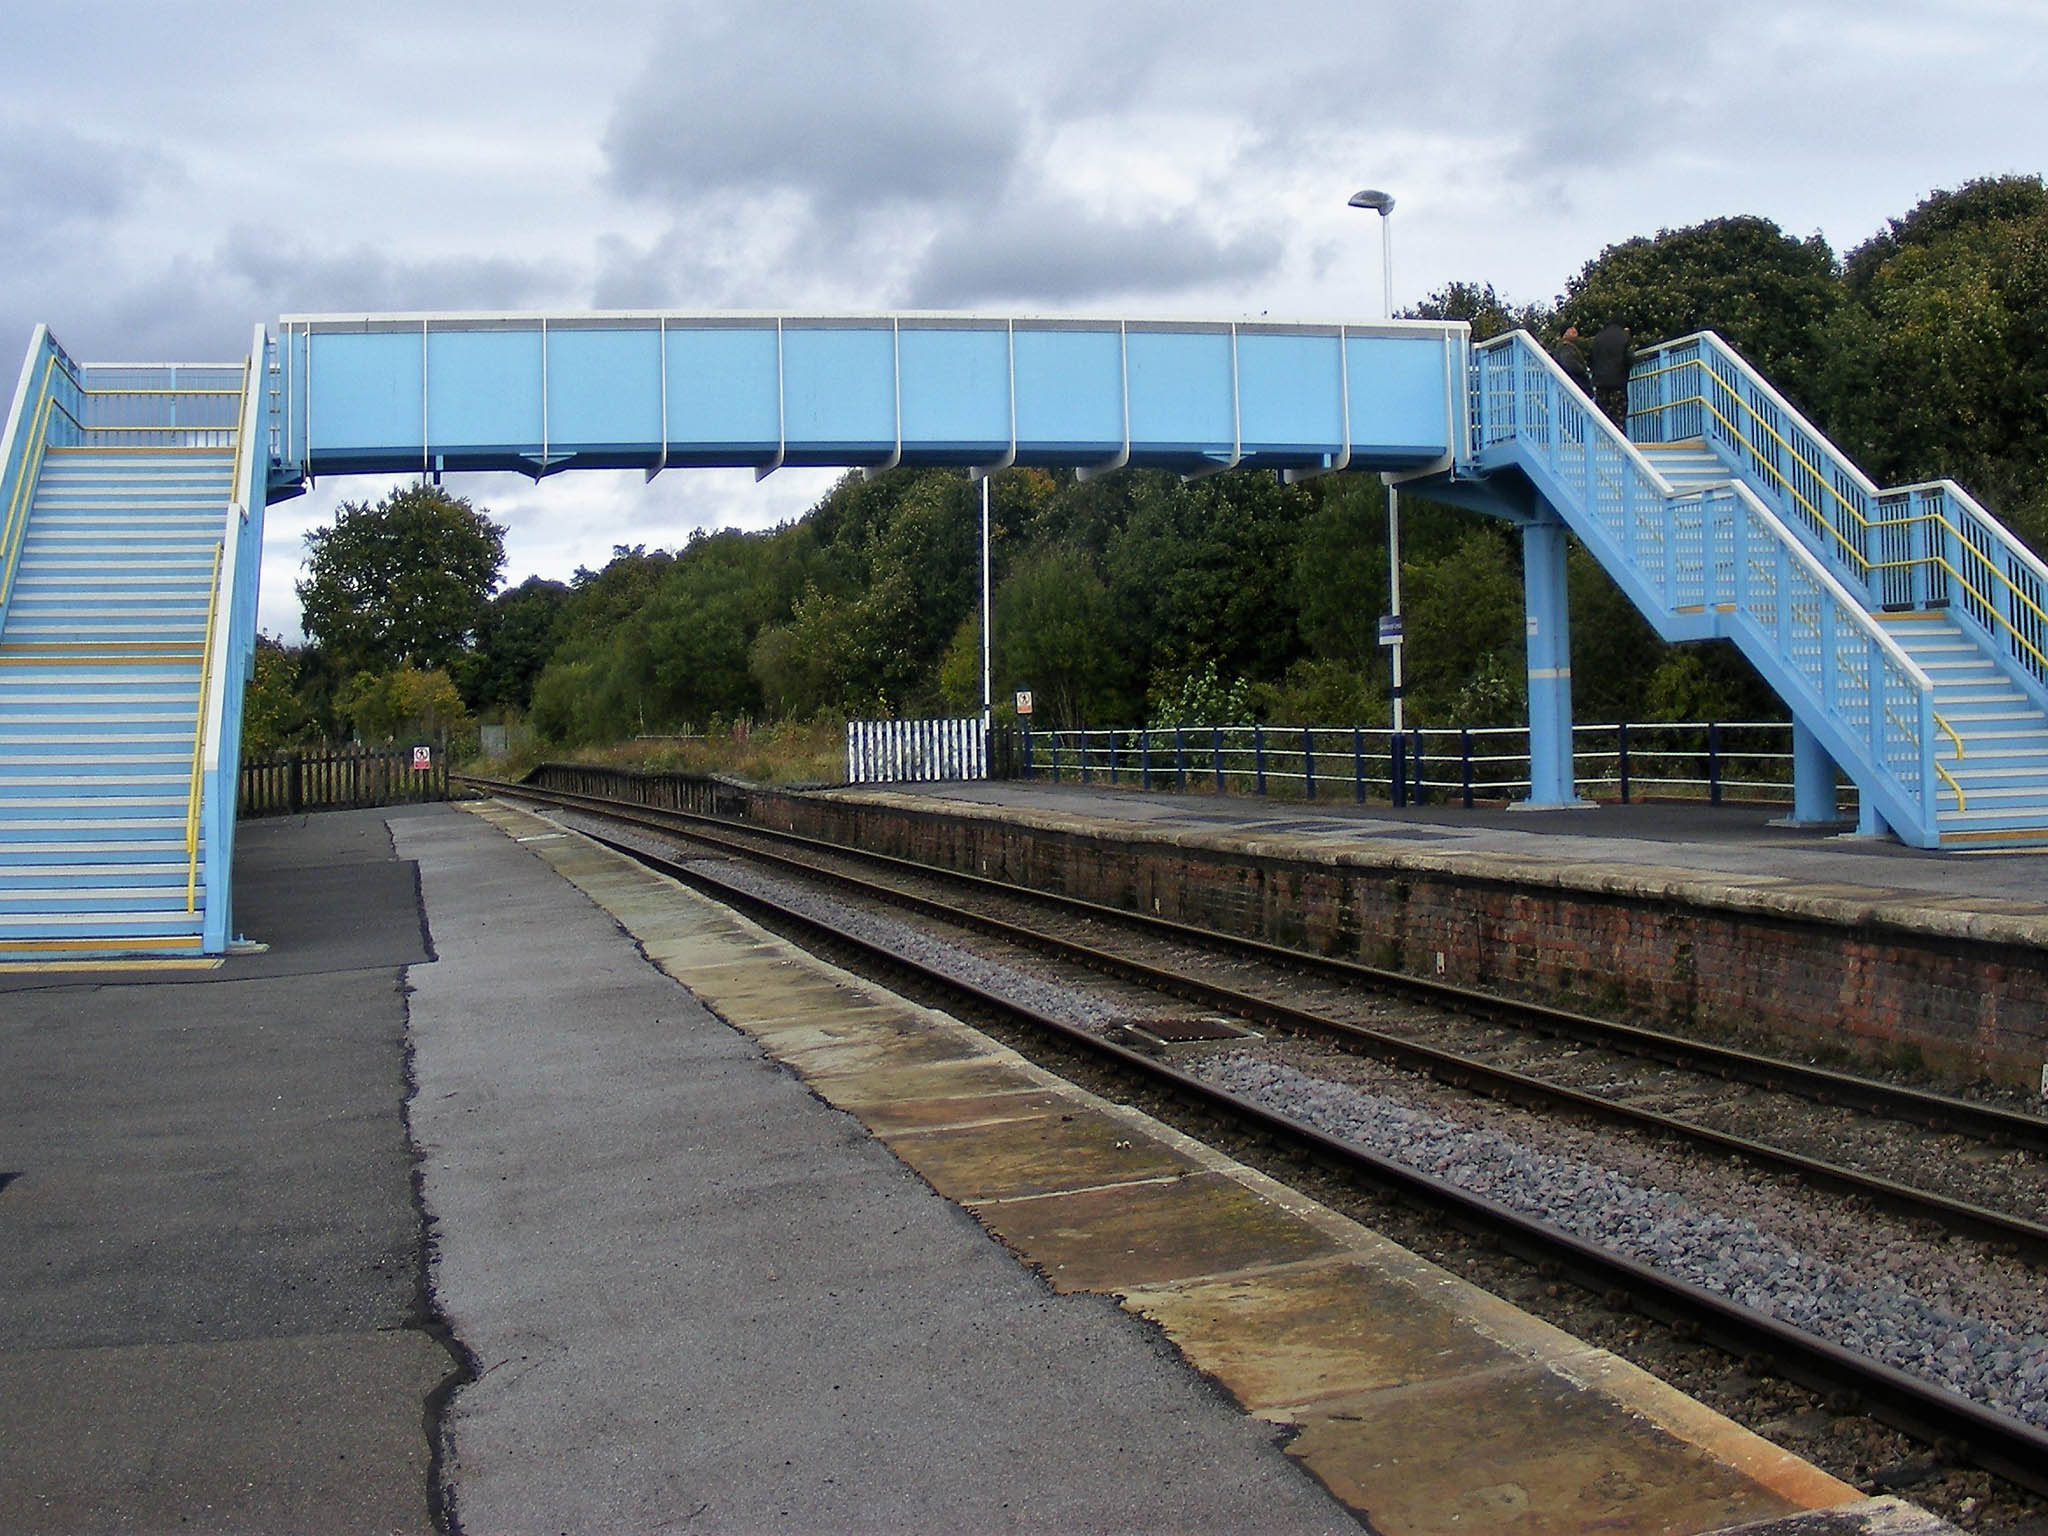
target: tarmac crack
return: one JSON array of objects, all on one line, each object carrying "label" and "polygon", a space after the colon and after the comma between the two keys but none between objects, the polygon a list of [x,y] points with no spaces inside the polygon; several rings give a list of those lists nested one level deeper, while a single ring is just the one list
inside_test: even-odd
[{"label": "tarmac crack", "polygon": [[435,1531],[445,1536],[461,1536],[462,1531],[450,1469],[451,1453],[448,1410],[456,1391],[480,1378],[478,1357],[455,1333],[433,1292],[432,1275],[438,1248],[437,1224],[427,1204],[425,1188],[425,1154],[413,1127],[413,1107],[421,1093],[411,1026],[409,968],[401,968],[397,977],[403,1027],[403,1076],[407,1088],[402,1112],[410,1159],[410,1194],[418,1225],[414,1294],[406,1324],[433,1339],[449,1356],[450,1368],[423,1399],[423,1428],[429,1451],[426,1485],[427,1510]]}]

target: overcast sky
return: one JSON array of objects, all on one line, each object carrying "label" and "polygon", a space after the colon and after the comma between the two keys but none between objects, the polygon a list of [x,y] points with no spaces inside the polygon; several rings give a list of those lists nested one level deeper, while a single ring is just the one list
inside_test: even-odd
[{"label": "overcast sky", "polygon": [[[377,309],[896,308],[1364,319],[1380,308],[1378,220],[1344,204],[1362,186],[1392,191],[1396,306],[1456,279],[1492,283],[1511,301],[1549,300],[1607,244],[1720,215],[1759,214],[1845,252],[1934,190],[1984,175],[2048,170],[2048,5],[2041,0],[1734,0],[1706,9],[1633,0],[1184,0],[824,3],[354,1],[350,4],[58,0],[7,6],[0,22],[0,335],[11,353],[41,320],[82,360],[238,360],[255,323],[289,312]],[[615,543],[678,546],[695,526],[768,526],[801,513],[833,480],[828,472],[692,472],[455,480],[510,529],[507,581],[601,565]],[[376,499],[386,484],[354,479],[271,509],[261,614],[267,631],[297,637],[296,575],[305,533],[341,499]]]}]

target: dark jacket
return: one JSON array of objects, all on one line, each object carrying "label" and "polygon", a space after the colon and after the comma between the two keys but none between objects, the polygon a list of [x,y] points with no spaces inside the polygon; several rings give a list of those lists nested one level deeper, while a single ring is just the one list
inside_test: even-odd
[{"label": "dark jacket", "polygon": [[1632,363],[1632,342],[1628,330],[1618,322],[1610,322],[1595,335],[1591,344],[1590,368],[1594,387],[1605,390],[1619,390],[1626,387]]},{"label": "dark jacket", "polygon": [[1551,355],[1565,373],[1579,389],[1590,393],[1592,386],[1591,377],[1586,360],[1575,340],[1562,338],[1551,348]]}]

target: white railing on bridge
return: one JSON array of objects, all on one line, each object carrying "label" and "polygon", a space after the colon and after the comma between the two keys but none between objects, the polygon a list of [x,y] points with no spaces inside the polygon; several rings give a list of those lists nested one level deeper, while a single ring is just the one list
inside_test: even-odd
[{"label": "white railing on bridge", "polygon": [[849,721],[847,725],[847,778],[849,783],[881,783],[987,779],[988,775],[987,733],[979,717],[942,719]]}]

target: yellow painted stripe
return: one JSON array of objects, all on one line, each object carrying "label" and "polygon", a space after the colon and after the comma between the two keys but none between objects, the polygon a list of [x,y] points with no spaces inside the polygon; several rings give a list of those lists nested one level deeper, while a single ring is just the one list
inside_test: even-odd
[{"label": "yellow painted stripe", "polygon": [[211,971],[225,963],[219,958],[169,957],[161,958],[133,958],[100,960],[59,960],[24,962],[0,961],[0,974],[24,974],[94,972],[165,973]]},{"label": "yellow painted stripe", "polygon": [[156,951],[197,950],[202,942],[198,935],[174,935],[160,938],[138,937],[107,937],[63,939],[0,939],[0,956],[75,954],[119,948],[132,955]]}]

